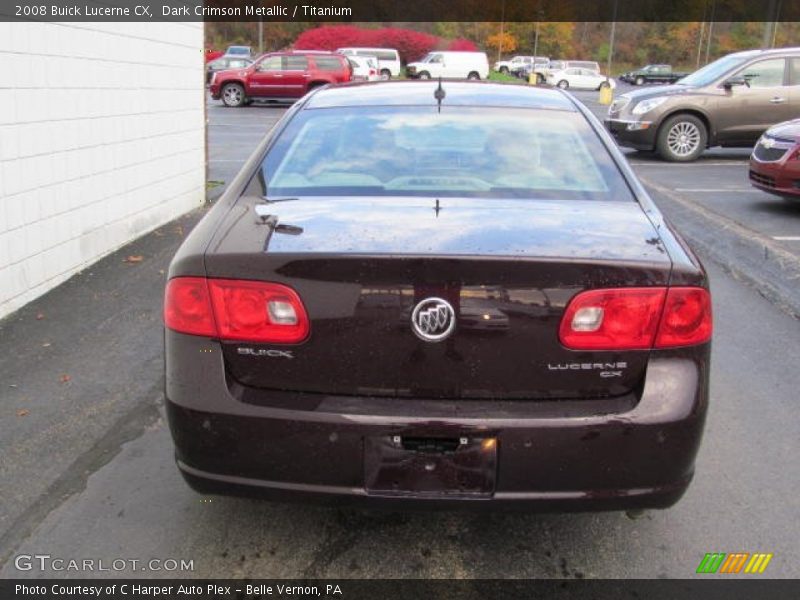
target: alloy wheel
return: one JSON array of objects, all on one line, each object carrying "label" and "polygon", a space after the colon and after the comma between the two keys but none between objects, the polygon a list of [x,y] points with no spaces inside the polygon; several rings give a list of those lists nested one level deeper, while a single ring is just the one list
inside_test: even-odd
[{"label": "alloy wheel", "polygon": [[695,152],[700,142],[701,135],[699,130],[695,124],[687,121],[679,121],[672,126],[667,135],[667,144],[670,151],[678,157],[683,157],[688,156]]}]

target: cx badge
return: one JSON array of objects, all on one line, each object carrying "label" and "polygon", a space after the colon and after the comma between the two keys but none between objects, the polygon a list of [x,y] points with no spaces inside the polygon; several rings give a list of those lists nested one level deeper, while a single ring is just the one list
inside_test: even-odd
[{"label": "cx badge", "polygon": [[451,304],[445,300],[437,297],[432,297],[423,300],[416,305],[411,314],[411,323],[412,329],[416,336],[427,342],[441,342],[452,334],[456,325],[456,317],[455,312]]}]

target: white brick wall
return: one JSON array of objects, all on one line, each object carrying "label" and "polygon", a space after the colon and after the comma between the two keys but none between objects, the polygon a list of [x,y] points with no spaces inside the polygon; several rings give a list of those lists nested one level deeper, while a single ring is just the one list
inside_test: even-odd
[{"label": "white brick wall", "polygon": [[200,205],[204,201],[205,176],[203,23],[0,23],[0,319],[60,283],[81,269],[133,239]]}]

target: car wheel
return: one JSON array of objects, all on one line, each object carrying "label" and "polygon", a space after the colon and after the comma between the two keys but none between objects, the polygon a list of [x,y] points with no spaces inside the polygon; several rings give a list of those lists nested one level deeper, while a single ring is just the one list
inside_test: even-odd
[{"label": "car wheel", "polygon": [[508,67],[504,66],[501,66],[499,70],[500,73],[503,74],[507,74],[509,71]]},{"label": "car wheel", "polygon": [[561,89],[565,90],[569,88],[569,84],[567,80],[562,80],[557,83],[557,87]]},{"label": "car wheel", "polygon": [[705,149],[707,141],[707,133],[705,125],[698,117],[688,114],[680,114],[671,117],[664,122],[658,133],[656,146],[661,157],[669,161],[678,162],[687,162],[696,160]]},{"label": "car wheel", "polygon": [[480,78],[479,74],[476,72],[470,72],[467,77],[468,80],[479,80]]},{"label": "car wheel", "polygon": [[387,69],[382,69],[380,73],[380,79],[386,81],[391,79],[391,72]]},{"label": "car wheel", "polygon": [[230,107],[240,107],[244,105],[246,101],[246,97],[244,88],[241,84],[235,83],[229,83],[223,87],[221,95],[224,105]]},{"label": "car wheel", "polygon": [[419,79],[423,80],[427,80],[431,78],[430,73],[427,72],[427,71],[423,71],[419,73]]},{"label": "car wheel", "polygon": [[640,86],[644,84],[645,82],[645,81],[643,77],[637,77],[635,80],[635,85]]},{"label": "car wheel", "polygon": [[604,81],[605,82],[601,82],[598,88],[598,90],[602,90],[610,87],[609,83]]}]

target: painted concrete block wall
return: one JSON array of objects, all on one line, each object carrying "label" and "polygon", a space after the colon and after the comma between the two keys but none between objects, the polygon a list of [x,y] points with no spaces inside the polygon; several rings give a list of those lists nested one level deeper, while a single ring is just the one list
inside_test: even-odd
[{"label": "painted concrete block wall", "polygon": [[139,236],[202,204],[205,190],[203,23],[0,23],[0,319],[50,289],[93,262]]}]

